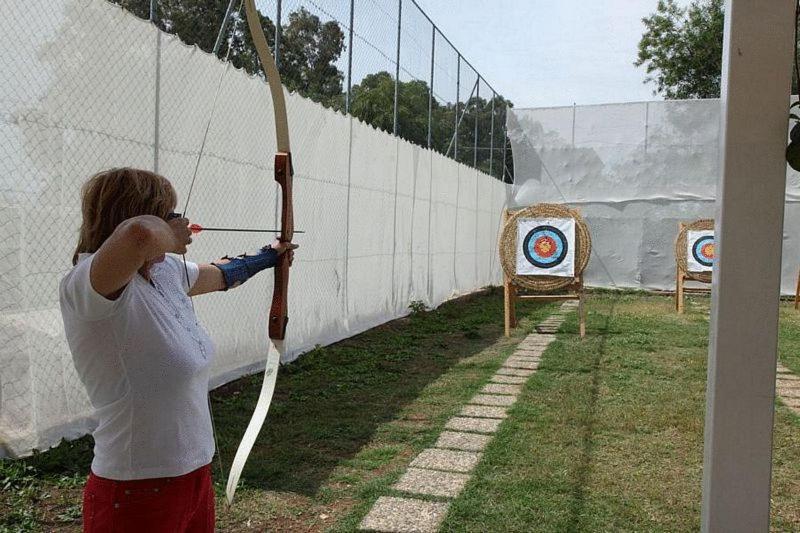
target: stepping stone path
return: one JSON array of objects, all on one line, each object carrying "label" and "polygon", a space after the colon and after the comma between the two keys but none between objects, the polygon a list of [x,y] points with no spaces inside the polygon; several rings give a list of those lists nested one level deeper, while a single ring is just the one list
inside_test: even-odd
[{"label": "stepping stone path", "polygon": [[470,474],[480,461],[484,450],[507,415],[508,408],[516,402],[525,382],[537,371],[542,353],[555,338],[555,334],[564,321],[566,313],[577,309],[577,302],[569,301],[562,304],[560,310],[537,326],[536,331],[521,342],[515,352],[456,416],[448,420],[434,447],[422,451],[412,461],[409,467],[392,489],[409,496],[405,497],[381,496],[360,524],[361,530],[395,533],[436,533],[448,512],[449,502],[421,499],[431,497],[447,500],[457,497],[469,480]]},{"label": "stepping stone path", "polygon": [[782,403],[798,415],[800,415],[800,377],[792,373],[789,369],[778,363],[777,371],[776,392],[780,397]]}]

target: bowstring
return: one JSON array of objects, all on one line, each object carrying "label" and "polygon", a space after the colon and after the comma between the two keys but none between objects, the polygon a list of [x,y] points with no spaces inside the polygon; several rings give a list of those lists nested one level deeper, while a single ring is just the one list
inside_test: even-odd
[{"label": "bowstring", "polygon": [[[225,67],[220,74],[215,91],[210,112],[205,127],[201,143],[195,163],[192,177],[183,210],[183,218],[187,217],[188,207],[197,178],[201,159],[204,152],[210,129],[215,113],[224,77],[230,67],[230,56],[234,37],[236,33],[240,19],[244,0],[240,0],[236,18],[227,41],[227,49],[224,60]],[[218,466],[220,474],[220,479],[223,483],[226,478],[216,425],[214,419],[210,390],[207,394],[207,400],[218,462]],[[224,34],[231,12],[230,8],[236,0],[231,0],[220,28],[220,37]],[[182,253],[182,257],[187,287],[187,291],[191,290],[186,254]],[[222,40],[218,38],[212,52],[215,57]],[[193,297],[189,295],[192,310],[196,318],[196,312]]]}]

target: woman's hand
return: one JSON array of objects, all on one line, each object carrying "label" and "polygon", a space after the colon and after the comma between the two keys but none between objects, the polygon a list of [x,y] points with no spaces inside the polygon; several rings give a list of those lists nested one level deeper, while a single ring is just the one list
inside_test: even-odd
[{"label": "woman's hand", "polygon": [[271,244],[271,248],[277,252],[279,256],[285,253],[289,253],[287,255],[290,265],[293,263],[294,255],[294,250],[300,246],[293,243],[281,241],[277,239]]}]

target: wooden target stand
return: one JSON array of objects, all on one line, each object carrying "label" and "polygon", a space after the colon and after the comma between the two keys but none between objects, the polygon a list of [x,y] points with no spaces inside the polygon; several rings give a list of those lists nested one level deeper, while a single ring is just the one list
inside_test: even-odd
[{"label": "wooden target stand", "polygon": [[675,308],[678,314],[684,314],[685,293],[710,294],[712,288],[708,287],[694,287],[690,288],[686,287],[686,282],[691,281],[706,284],[711,284],[712,280],[712,272],[691,272],[688,270],[687,255],[687,231],[714,230],[714,223],[713,219],[700,219],[687,224],[683,222],[679,223],[679,230],[675,245],[676,269],[676,277]]},{"label": "wooden target stand", "polygon": [[536,300],[541,302],[545,302],[569,300],[577,300],[579,303],[578,307],[579,319],[579,327],[580,337],[584,339],[586,327],[585,324],[584,289],[582,276],[577,276],[575,284],[568,286],[567,293],[546,295],[530,294],[524,293],[525,289],[517,286],[506,276],[504,276],[504,301],[505,323],[505,336],[510,336],[512,328],[516,328],[518,324],[516,316],[516,300]]},{"label": "wooden target stand", "polygon": [[[585,221],[578,211],[558,204],[537,204],[517,211],[504,210],[502,220],[503,227],[499,241],[499,254],[504,273],[504,297],[505,335],[510,337],[512,328],[517,327],[516,304],[517,300],[533,300],[543,302],[578,300],[579,328],[580,337],[585,338],[586,322],[583,274],[591,252],[591,238]],[[575,277],[520,275],[516,273],[517,234],[517,220],[526,218],[575,218]]]},{"label": "wooden target stand", "polygon": [[798,273],[798,277],[794,302],[794,306],[795,310],[800,309],[800,270]]}]

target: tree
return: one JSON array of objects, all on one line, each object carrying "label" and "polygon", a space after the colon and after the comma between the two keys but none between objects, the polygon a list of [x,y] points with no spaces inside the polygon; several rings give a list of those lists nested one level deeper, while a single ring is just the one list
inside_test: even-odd
[{"label": "tree", "polygon": [[[352,87],[351,104],[350,111],[354,116],[371,125],[392,134],[394,127],[394,76],[384,70],[364,77],[361,82]],[[427,146],[429,87],[425,81],[412,80],[407,82],[400,81],[398,88],[398,135],[409,141],[422,146]],[[432,124],[435,130],[437,121],[435,117],[439,114],[440,105],[435,98],[432,103]]]},{"label": "tree", "polygon": [[673,0],[659,0],[656,12],[642,20],[645,26],[645,31],[638,45],[638,57],[633,65],[645,68],[648,75],[644,83],[656,83],[654,94],[661,94],[668,99],[709,98],[719,97],[722,65],[723,16],[723,0],[697,0],[686,8],[682,8]]},{"label": "tree", "polygon": [[322,23],[318,17],[312,14],[303,7],[289,15],[289,24],[283,27],[281,45],[281,77],[288,88],[330,107],[340,105],[343,88],[342,83],[345,75],[334,65],[344,50],[345,35],[335,20]]},{"label": "tree", "polygon": [[[336,107],[342,99],[342,87],[343,73],[334,65],[344,49],[344,33],[335,21],[321,22],[319,18],[303,8],[289,14],[289,22],[282,27],[282,37],[280,51],[280,69],[283,82],[289,89],[323,104]],[[157,25],[162,30],[179,36],[184,43],[197,46],[207,52],[212,52],[229,0],[160,0],[158,4]],[[226,33],[217,55],[221,58],[227,55],[232,64],[252,74],[260,73],[261,69],[253,42],[243,14],[234,12],[226,27]],[[120,6],[143,18],[148,18],[150,0],[113,0]],[[259,14],[261,24],[270,47],[274,48],[275,25],[269,17]]]},{"label": "tree", "polygon": [[[457,104],[430,98],[430,87],[425,81],[411,80],[398,83],[398,135],[422,147],[428,147],[429,107],[430,103],[431,148],[444,154],[450,149],[451,156],[456,117],[463,117],[459,131],[458,160],[471,166],[474,160],[474,126],[476,118],[479,124],[477,167],[488,172],[490,147],[494,146],[492,172],[497,176],[502,176],[504,165],[500,162],[503,142],[502,133],[506,110],[512,104],[499,95],[495,95],[495,136],[493,142],[490,135],[492,101],[475,97]],[[283,83],[292,91],[340,111],[344,111],[343,73],[335,66],[345,48],[345,37],[340,25],[334,20],[324,22],[302,7],[289,14],[288,23],[282,26],[279,67]],[[158,0],[156,23],[161,30],[177,35],[182,41],[208,52],[212,52],[229,0]],[[395,78],[387,70],[366,75],[360,82],[352,87],[350,98],[350,111],[352,115],[373,126],[389,133],[394,132],[394,110]],[[252,74],[261,74],[261,67],[243,12],[233,11],[216,56],[228,58],[231,64]],[[150,0],[110,0],[142,18],[149,18]],[[258,13],[269,47],[274,49],[276,29],[274,22],[266,15]],[[511,151],[507,150],[506,167],[512,168]]]},{"label": "tree", "polygon": [[366,75],[359,84],[353,85],[351,95],[351,102],[350,111],[352,115],[373,126],[388,132],[393,132],[394,77],[384,70],[377,73]]}]

